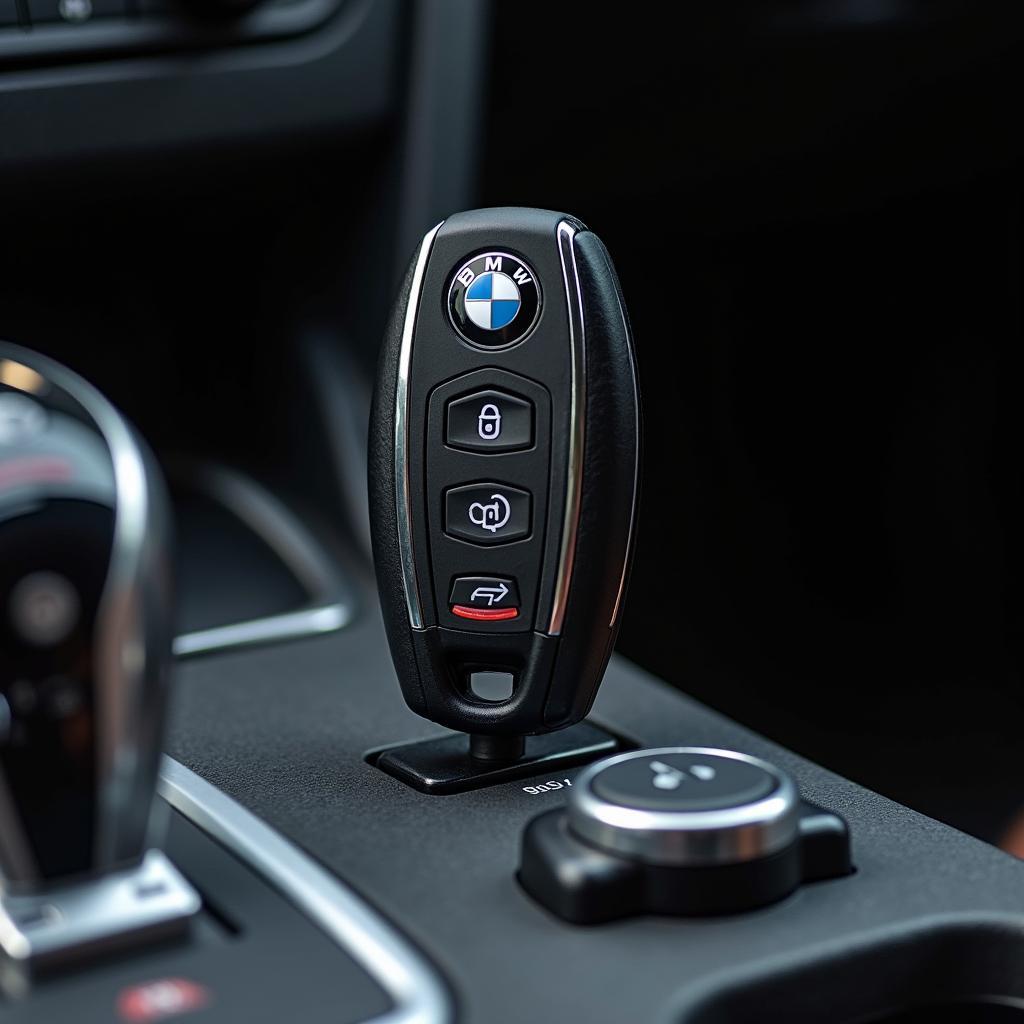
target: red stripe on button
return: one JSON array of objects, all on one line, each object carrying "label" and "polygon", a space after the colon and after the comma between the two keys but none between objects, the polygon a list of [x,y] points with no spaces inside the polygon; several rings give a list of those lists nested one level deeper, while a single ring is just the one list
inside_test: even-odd
[{"label": "red stripe on button", "polygon": [[480,609],[462,605],[453,605],[451,611],[457,616],[469,619],[483,621],[496,621],[512,619],[518,617],[518,608]]}]

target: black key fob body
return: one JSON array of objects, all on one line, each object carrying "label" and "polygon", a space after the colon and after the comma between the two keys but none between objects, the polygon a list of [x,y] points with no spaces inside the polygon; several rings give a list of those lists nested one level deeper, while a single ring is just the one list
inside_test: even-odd
[{"label": "black key fob body", "polygon": [[[536,734],[566,727],[587,715],[617,636],[635,531],[641,432],[638,389],[629,323],[614,268],[600,239],[571,217],[548,211],[504,208],[457,214],[429,232],[411,263],[384,342],[370,428],[370,490],[375,562],[388,637],[404,697],[415,712],[449,727],[477,734]],[[475,695],[471,680],[481,671],[511,674],[511,696],[487,701]]]}]

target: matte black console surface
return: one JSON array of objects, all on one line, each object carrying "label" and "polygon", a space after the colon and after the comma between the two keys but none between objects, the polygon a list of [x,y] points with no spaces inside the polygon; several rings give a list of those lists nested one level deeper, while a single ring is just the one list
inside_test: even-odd
[{"label": "matte black console surface", "polygon": [[[562,790],[537,786],[546,776],[449,796],[421,794],[364,761],[369,749],[440,733],[404,708],[377,615],[370,611],[343,634],[266,649],[200,659],[181,665],[170,753],[252,809],[345,879],[424,949],[450,984],[461,1020],[476,1022],[759,1020],[767,1004],[790,1020],[854,1021],[916,1001],[1024,993],[1017,968],[1024,942],[1024,866],[1003,853],[846,781],[737,726],[620,659],[613,659],[592,718],[643,746],[686,744],[734,748],[765,758],[792,774],[806,799],[844,815],[851,827],[856,875],[804,886],[784,901],[753,913],[691,920],[642,918],[588,928],[567,926],[533,902],[514,880],[521,832],[528,819],[563,802]],[[567,785],[579,768],[551,780]]]}]

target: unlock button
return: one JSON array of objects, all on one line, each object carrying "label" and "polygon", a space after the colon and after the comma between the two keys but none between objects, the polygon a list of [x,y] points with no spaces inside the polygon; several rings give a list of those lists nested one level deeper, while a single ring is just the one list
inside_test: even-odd
[{"label": "unlock button", "polygon": [[527,537],[531,529],[531,495],[527,492],[501,483],[484,483],[452,488],[445,493],[445,531],[449,536],[483,545],[501,544]]},{"label": "unlock button", "polygon": [[451,401],[447,408],[446,442],[449,446],[475,452],[505,452],[529,448],[533,442],[533,405],[527,400],[499,390],[489,389],[476,392]]}]

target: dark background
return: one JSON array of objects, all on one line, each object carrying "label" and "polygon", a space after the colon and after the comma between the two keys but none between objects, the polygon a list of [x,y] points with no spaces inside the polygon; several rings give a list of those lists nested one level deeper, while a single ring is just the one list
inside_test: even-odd
[{"label": "dark background", "polygon": [[[574,5],[545,5],[544,34],[522,30],[538,6],[499,5],[483,200],[569,208],[603,236],[617,262],[635,328],[645,408],[646,452],[639,547],[619,649],[698,698],[864,784],[991,839],[1024,798],[1021,674],[1021,498],[1020,166],[1021,20],[1013,4],[898,3],[800,4],[688,4],[670,17],[582,17]],[[530,143],[509,154],[508,127],[533,118]],[[531,68],[529,90],[517,68]]]},{"label": "dark background", "polygon": [[[479,133],[467,132],[465,163],[477,170],[466,203],[535,205],[571,211],[603,236],[617,262],[635,328],[646,414],[646,454],[639,544],[620,650],[691,694],[859,782],[992,840],[1024,799],[1021,764],[1022,554],[1020,255],[1022,13],[1016,3],[889,0],[800,2],[623,6],[540,2],[494,3],[489,47],[480,54]],[[3,175],[0,334],[65,359],[111,393],[164,457],[195,452],[245,468],[359,551],[350,495],[360,487],[361,465],[339,475],[315,416],[309,356],[314,338],[344,357],[347,398],[357,412],[367,396],[378,343],[409,243],[397,229],[396,194],[424,169],[409,153],[407,116],[398,100],[392,113],[339,135],[326,128],[146,153],[85,156],[72,164],[24,166]],[[416,53],[403,34],[394,93],[406,97]],[[428,135],[418,158],[446,167],[448,140]],[[440,101],[455,107],[456,85]]]}]

